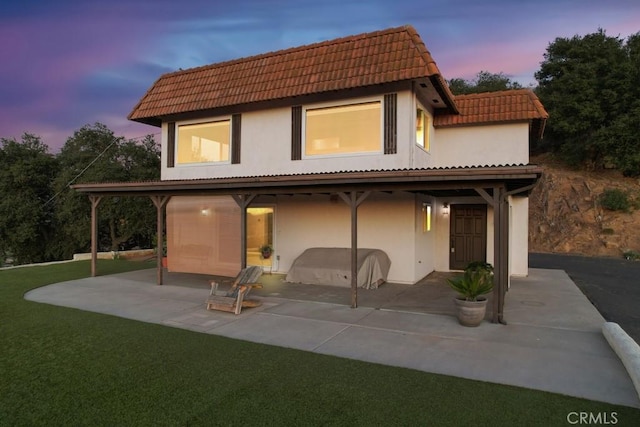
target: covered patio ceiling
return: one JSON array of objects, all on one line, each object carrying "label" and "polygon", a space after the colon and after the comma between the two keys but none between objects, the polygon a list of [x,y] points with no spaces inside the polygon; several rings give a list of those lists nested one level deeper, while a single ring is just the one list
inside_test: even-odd
[{"label": "covered patio ceiling", "polygon": [[[337,194],[351,209],[351,307],[357,307],[357,207],[373,192],[408,192],[432,195],[436,197],[453,196],[481,196],[494,210],[494,262],[493,321],[505,323],[503,316],[504,297],[508,282],[508,222],[508,197],[512,195],[528,194],[542,175],[542,168],[532,165],[462,168],[413,169],[385,171],[341,172],[330,173],[180,180],[167,180],[144,182],[128,182],[77,184],[71,186],[74,190],[88,195],[92,205],[92,276],[96,276],[97,242],[97,209],[104,196],[141,196],[150,197],[156,206],[158,216],[157,227],[158,237],[163,235],[165,206],[172,196],[215,195],[231,195],[241,209],[241,265],[246,267],[246,208],[259,196],[269,195],[326,194]],[[162,284],[161,250],[157,250],[157,284]],[[163,246],[162,236],[158,241],[158,249]]]}]

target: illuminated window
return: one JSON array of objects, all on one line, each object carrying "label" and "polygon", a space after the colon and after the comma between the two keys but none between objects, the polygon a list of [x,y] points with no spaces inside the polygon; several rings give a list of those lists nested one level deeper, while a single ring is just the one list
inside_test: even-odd
[{"label": "illuminated window", "polygon": [[177,164],[203,163],[220,162],[228,162],[230,150],[230,120],[225,120],[221,121],[192,124],[179,125],[177,131]]},{"label": "illuminated window", "polygon": [[430,204],[428,204],[424,203],[422,207],[423,219],[423,232],[427,232],[431,230],[431,226],[432,208]]},{"label": "illuminated window", "polygon": [[421,108],[417,108],[416,113],[416,144],[423,148],[427,151],[429,151],[429,127],[428,129],[429,118],[428,114]]},{"label": "illuminated window", "polygon": [[381,101],[325,108],[306,109],[305,132],[305,155],[309,156],[354,153],[381,152],[382,147],[381,136]]}]

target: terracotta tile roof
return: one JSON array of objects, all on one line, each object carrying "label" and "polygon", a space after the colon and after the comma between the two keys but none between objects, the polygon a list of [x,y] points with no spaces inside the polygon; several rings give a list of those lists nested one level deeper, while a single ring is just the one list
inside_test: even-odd
[{"label": "terracotta tile roof", "polygon": [[147,92],[129,115],[129,119],[146,123],[158,125],[163,116],[230,106],[368,86],[429,77],[432,83],[437,86],[445,104],[452,111],[457,111],[453,97],[435,62],[415,29],[411,25],[352,36],[215,64],[162,75]]},{"label": "terracotta tile roof", "polygon": [[504,122],[540,120],[544,122],[548,118],[548,114],[536,95],[528,89],[511,90],[456,96],[455,100],[460,114],[456,115],[450,114],[437,115],[434,119],[434,127],[441,127],[480,124],[500,123]]}]

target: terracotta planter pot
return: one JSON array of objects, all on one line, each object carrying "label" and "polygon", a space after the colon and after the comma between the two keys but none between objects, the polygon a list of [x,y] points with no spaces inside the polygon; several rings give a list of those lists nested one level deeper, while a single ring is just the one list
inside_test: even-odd
[{"label": "terracotta planter pot", "polygon": [[475,327],[479,326],[484,319],[486,312],[487,299],[482,297],[475,301],[468,301],[458,298],[454,299],[456,306],[459,323],[464,326]]}]

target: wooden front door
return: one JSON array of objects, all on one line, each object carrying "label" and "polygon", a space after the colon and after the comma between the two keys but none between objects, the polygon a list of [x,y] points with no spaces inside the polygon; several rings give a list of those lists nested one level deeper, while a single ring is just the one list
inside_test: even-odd
[{"label": "wooden front door", "polygon": [[487,205],[451,205],[450,238],[450,270],[463,270],[471,261],[486,261],[487,231],[486,227],[487,219]]}]

